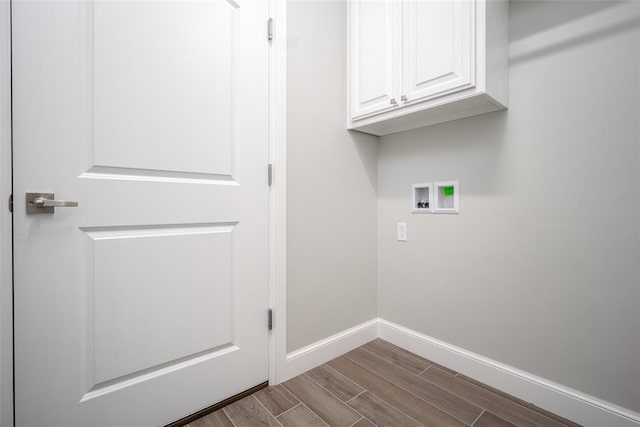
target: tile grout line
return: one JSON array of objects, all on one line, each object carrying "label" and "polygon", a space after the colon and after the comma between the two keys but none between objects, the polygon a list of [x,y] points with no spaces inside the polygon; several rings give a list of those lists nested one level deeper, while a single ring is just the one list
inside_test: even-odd
[{"label": "tile grout line", "polygon": [[[424,426],[424,423],[422,423],[407,414],[402,410],[381,397],[373,392],[366,389],[358,383],[353,381],[365,390],[357,395],[367,392],[379,399],[403,415],[415,422],[420,426]],[[400,388],[410,394],[421,400],[425,403],[449,415],[446,411],[442,411],[442,410],[417,396],[398,386]],[[350,359],[349,360],[366,370],[368,370],[372,375],[377,376],[382,379],[386,381],[385,379],[358,364]],[[376,426],[378,426],[366,417],[362,416]],[[453,417],[457,420],[459,418]],[[463,424],[467,425],[460,420]],[[389,381],[389,382],[395,385],[395,384]]]},{"label": "tile grout line", "polygon": [[[569,427],[566,423],[556,420],[550,417],[545,414],[535,410],[527,407],[509,398],[496,393],[484,387],[467,380],[462,377],[457,377],[462,381],[468,384],[482,389],[489,393],[496,398],[505,400],[517,406],[526,412],[530,412],[538,415],[545,418],[553,423],[558,424],[561,426]],[[493,414],[497,416],[499,415]]]},{"label": "tile grout line", "polygon": [[[370,392],[369,393],[373,396],[374,396],[382,401],[398,412],[414,422],[419,426],[425,426],[425,424],[421,422],[420,422],[411,416],[407,414],[402,410],[374,393]],[[366,419],[369,421],[376,426],[378,425],[372,422],[373,421]]]},{"label": "tile grout line", "polygon": [[283,390],[290,395],[296,399],[300,404],[300,400],[295,396],[287,389],[286,388],[281,386],[280,384],[276,384],[267,388],[272,388],[276,387],[280,385]]},{"label": "tile grout line", "polygon": [[228,413],[226,410],[226,406],[221,409],[223,412],[223,414],[225,414],[234,427],[238,427],[237,426],[230,415]]},{"label": "tile grout line", "polygon": [[[327,389],[308,375],[305,373],[301,375],[303,375],[305,376],[314,383],[319,386],[328,393],[335,398],[340,402],[346,405],[346,402],[341,399],[336,395],[334,393]],[[361,394],[363,392],[361,392],[357,394]],[[364,387],[360,387],[363,388],[364,390]]]},{"label": "tile grout line", "polygon": [[278,418],[283,415],[291,411],[301,405],[303,404],[297,398],[296,396],[296,398],[299,402],[299,403],[288,409],[284,411],[278,415],[277,416],[272,414],[275,418]]},{"label": "tile grout line", "polygon": [[339,376],[345,379],[349,382],[361,388],[365,391],[369,391],[368,390],[348,377],[333,368],[327,364],[326,363],[320,366],[324,366]]},{"label": "tile grout line", "polygon": [[[415,376],[419,377],[424,380],[426,380],[420,376],[430,369],[437,369],[448,374],[451,373],[446,370],[448,369],[455,373],[455,375],[451,375],[455,377],[459,376],[459,372],[453,370],[443,365],[437,366],[433,364],[429,364],[426,368],[417,374],[414,373],[394,363],[390,360],[383,357],[364,348],[361,347],[359,348],[369,353],[387,363],[408,373]],[[435,363],[434,361],[430,363]]]},{"label": "tile grout line", "polygon": [[302,404],[303,408],[304,407],[317,417],[320,421],[329,427],[331,427],[330,424],[323,419],[315,412],[313,410],[303,403]]},{"label": "tile grout line", "polygon": [[[538,408],[544,411],[544,408],[539,408],[534,403],[524,401],[503,391],[501,392],[507,395],[503,395],[495,392],[487,387],[492,387],[470,377],[460,374],[460,380],[473,385],[481,388],[491,393],[528,410],[538,414],[547,418],[566,427],[571,427],[572,424],[568,424],[564,421],[557,419],[551,417],[533,408],[521,404],[518,400]],[[567,419],[566,420],[574,425],[577,423]],[[549,413],[552,415],[562,418],[558,414]],[[496,389],[498,391],[502,390]]]},{"label": "tile grout line", "polygon": [[[424,377],[420,376],[421,379],[461,399],[468,403],[477,407],[485,413],[488,409],[475,403],[452,391],[447,390],[435,383]],[[540,415],[544,415],[525,407],[522,405],[518,404],[510,399],[505,398],[484,388],[465,380],[463,377],[458,377],[459,372],[452,378],[457,378],[462,381],[470,385],[478,387],[490,393],[496,397],[501,398],[518,406],[524,409],[535,413]],[[426,371],[432,368],[439,369],[439,368],[431,366]],[[420,374],[421,376],[424,372]]]},{"label": "tile grout line", "polygon": [[[364,415],[362,414],[354,408],[349,405],[333,393],[332,392],[328,390],[308,375],[304,373],[300,375],[304,375],[306,377],[311,381],[316,384],[336,399],[345,406],[353,411],[362,417],[364,417]],[[368,391],[361,386],[364,390],[363,392]]]},{"label": "tile grout line", "polygon": [[360,392],[356,395],[344,402],[347,404],[361,395],[366,392],[368,392],[369,391],[362,389],[364,390]]},{"label": "tile grout line", "polygon": [[268,414],[281,426],[284,427],[282,423],[275,417],[274,417],[268,409],[253,395],[251,395],[252,398],[261,406],[262,406],[267,413]]},{"label": "tile grout line", "polygon": [[[293,409],[297,406],[301,404],[301,401],[295,396],[287,389],[281,385],[277,384],[278,385],[269,386],[263,391],[265,391],[276,388],[279,386],[286,393],[298,402],[298,403],[295,404],[290,408],[284,411],[277,415],[274,413],[268,408],[267,409],[265,404],[263,404],[263,405],[272,416],[276,418],[286,412]],[[261,400],[257,397],[261,392],[262,390],[259,391],[252,394],[259,402]]]},{"label": "tile grout line", "polygon": [[[384,343],[390,345],[390,351],[394,352],[394,351],[398,354],[402,354],[407,353],[428,365],[421,373],[413,374],[418,376],[428,369],[431,368],[435,368],[443,371],[452,375],[452,376],[456,376],[460,373],[442,364],[439,364],[429,359],[427,359],[414,353],[397,346],[389,342],[383,340]],[[403,369],[405,369],[396,364],[392,361],[373,352],[362,347],[363,349],[371,353],[393,365]],[[401,352],[395,351],[394,348],[395,347],[403,351]]]},{"label": "tile grout line", "polygon": [[[347,359],[364,369],[371,373],[396,386],[406,392],[417,398],[436,409],[466,425],[467,423],[456,416],[450,413],[446,410],[438,406],[434,403],[430,402],[410,391],[398,384],[394,381],[381,376],[376,373],[368,368],[360,364],[346,355],[344,355]],[[433,383],[421,377],[418,377],[423,380],[428,382],[432,385],[447,393],[452,395],[466,402],[470,405],[475,407],[482,411],[482,410],[486,409],[479,406],[474,403],[469,401],[458,395],[448,391]],[[397,409],[404,414],[405,413],[397,408]]]},{"label": "tile grout line", "polygon": [[[320,386],[320,388],[321,388],[332,396],[336,398],[341,403],[348,406],[346,402],[334,394],[321,384],[315,380],[305,373],[301,375],[303,375],[308,378],[314,383]],[[362,390],[361,392],[356,395],[357,397],[366,391],[367,391],[364,387],[360,386]],[[350,405],[349,408],[353,409]],[[349,400],[353,399],[353,397],[350,399]]]},{"label": "tile grout line", "polygon": [[[328,427],[331,427],[328,423],[315,412],[310,408],[308,406],[301,402],[300,404],[296,405],[296,407],[300,406],[304,408],[314,415],[324,424]],[[291,408],[290,410],[291,410],[295,408]],[[284,412],[289,412],[289,410],[287,411]],[[282,415],[285,413],[281,414]]]},{"label": "tile grout line", "polygon": [[[317,385],[328,393],[349,409],[353,410],[354,412],[362,417],[365,417],[357,411],[355,409],[348,405],[328,390],[305,373],[298,375],[298,377],[303,376],[307,378],[313,383]],[[305,405],[308,409],[320,419],[328,425],[329,425],[323,418],[309,407]],[[282,383],[281,385],[294,396],[302,403],[305,403]]]},{"label": "tile grout line", "polygon": [[[286,387],[284,382],[279,384],[282,387],[293,396],[300,402],[299,405],[302,404],[302,400],[297,396],[290,390]],[[319,416],[309,408],[310,411],[314,414],[320,418]],[[292,409],[294,408],[289,408]],[[298,406],[297,404],[296,406]]]},{"label": "tile grout line", "polygon": [[363,420],[367,421],[368,422],[373,426],[378,427],[378,424],[375,423],[366,417],[365,416],[361,416],[363,417],[359,419],[350,426],[351,427],[355,426],[357,424]]},{"label": "tile grout line", "polygon": [[[361,418],[353,423],[352,426],[364,419],[371,423],[373,426],[378,426],[350,405],[348,403],[356,398],[366,392],[372,393],[363,386],[352,380],[352,379],[338,371],[332,367],[325,363],[325,364],[319,366],[324,366],[328,369],[334,372],[338,376],[343,378],[350,383],[362,389],[362,391],[358,393],[354,396],[350,398],[346,401],[343,402],[358,414],[360,414]],[[333,395],[330,391],[313,379],[311,376],[307,375],[309,378],[325,390]],[[391,407],[395,408],[392,404]],[[385,401],[387,404],[389,403]]]},{"label": "tile grout line", "polygon": [[432,367],[431,365],[429,366],[419,373],[415,375],[419,377],[420,377],[420,376]]},{"label": "tile grout line", "polygon": [[428,364],[427,368],[426,368],[422,371],[420,373],[416,374],[400,366],[381,356],[362,347],[357,348],[361,349],[374,356],[410,374],[418,376],[431,367],[433,366],[429,364]]},{"label": "tile grout line", "polygon": [[[421,376],[420,378],[425,381],[459,398],[472,405],[477,407],[483,411],[484,412],[488,410],[482,406],[477,405],[476,403],[472,402],[456,393],[454,393],[445,389],[441,387],[437,384]],[[494,393],[491,393],[498,397],[502,397]],[[521,405],[517,405],[525,409],[528,409]],[[459,377],[458,376],[459,380],[464,380],[463,378]],[[431,367],[426,370],[433,368]],[[471,383],[470,383],[468,384],[475,385]],[[455,376],[452,378],[456,378]]]},{"label": "tile grout line", "polygon": [[482,416],[486,411],[486,409],[483,409],[483,410],[478,416],[471,424],[472,427]]},{"label": "tile grout line", "polygon": [[[292,395],[302,404],[302,402],[299,397],[294,394],[293,392],[286,387],[284,382],[279,384],[282,387]],[[293,409],[292,407],[291,409]],[[315,412],[314,413],[315,415]]]}]

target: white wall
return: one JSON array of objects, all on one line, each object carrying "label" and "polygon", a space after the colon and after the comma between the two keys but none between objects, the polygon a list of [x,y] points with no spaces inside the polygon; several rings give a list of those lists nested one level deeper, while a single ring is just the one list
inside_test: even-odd
[{"label": "white wall", "polygon": [[288,1],[287,137],[287,351],[292,351],[376,317],[376,164],[377,138],[359,133],[350,133],[346,129],[346,3],[342,1],[295,1]]},{"label": "white wall", "polygon": [[[640,409],[640,1],[623,4],[585,1],[555,2],[512,1],[510,15],[511,38],[510,109],[381,138],[378,168],[379,317],[633,410]],[[460,180],[460,215],[410,215],[410,183],[450,180]],[[408,221],[409,243],[395,241],[395,222]]]},{"label": "white wall", "polygon": [[0,319],[0,426],[4,427],[13,425],[13,398],[12,335],[12,304],[11,245],[11,218],[6,205],[11,189],[11,181],[10,106],[10,17],[9,0],[0,0],[0,184]]}]

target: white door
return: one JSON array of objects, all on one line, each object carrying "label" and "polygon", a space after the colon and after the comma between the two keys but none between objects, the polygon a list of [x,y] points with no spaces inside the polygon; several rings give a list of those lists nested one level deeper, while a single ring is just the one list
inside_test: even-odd
[{"label": "white door", "polygon": [[[17,427],[82,426],[161,426],[268,380],[267,288],[268,190],[266,177],[268,146],[268,71],[269,49],[266,33],[268,2],[253,0],[94,0],[13,0],[14,219],[15,271],[15,383],[16,423]],[[55,199],[77,201],[78,207],[56,207],[54,213],[26,214],[27,192],[55,193]]]},{"label": "white door", "polygon": [[398,94],[399,90],[399,30],[398,26],[399,12],[399,2],[395,0],[354,0],[349,2],[350,85],[351,119],[358,119],[396,108],[399,104]]},{"label": "white door", "polygon": [[475,0],[402,0],[402,93],[405,103],[425,100],[474,86],[475,82],[475,41],[474,20]]}]

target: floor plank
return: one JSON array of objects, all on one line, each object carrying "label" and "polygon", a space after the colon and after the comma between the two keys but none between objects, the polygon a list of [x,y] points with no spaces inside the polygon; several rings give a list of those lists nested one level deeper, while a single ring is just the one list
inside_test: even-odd
[{"label": "floor plank", "polygon": [[364,388],[411,417],[413,419],[426,425],[441,426],[464,426],[465,424],[432,405],[366,369],[345,357],[339,357],[327,363],[330,366]]},{"label": "floor plank", "polygon": [[357,421],[361,416],[343,402],[316,383],[305,375],[300,375],[285,382],[283,385],[303,403],[327,423],[333,427],[338,427],[343,426],[348,427]]},{"label": "floor plank", "polygon": [[480,417],[473,425],[473,427],[516,427],[515,425],[489,412],[485,411]]},{"label": "floor plank", "polygon": [[309,377],[326,389],[345,402],[349,400],[364,391],[364,389],[351,381],[327,365],[322,365],[306,373]]},{"label": "floor plank", "polygon": [[214,412],[196,420],[186,425],[185,427],[234,427],[233,424],[222,410],[219,410]]},{"label": "floor plank", "polygon": [[223,408],[223,410],[236,427],[258,427],[262,426],[275,427],[281,427],[280,423],[252,396],[248,396]]},{"label": "floor plank", "polygon": [[436,368],[432,367],[420,375],[422,377],[438,386],[471,402],[518,426],[527,427],[559,427],[563,425],[558,422],[493,393],[486,389],[478,386],[458,377],[454,377]]},{"label": "floor plank", "polygon": [[281,385],[276,385],[274,386],[268,387],[255,393],[254,395],[275,418],[282,413],[294,407],[301,402]]},{"label": "floor plank", "polygon": [[482,413],[482,409],[455,395],[419,377],[391,364],[371,353],[362,349],[357,349],[345,355],[345,356],[362,366],[370,370],[376,374],[423,399],[465,423],[470,424]]},{"label": "floor plank", "polygon": [[374,423],[380,427],[420,427],[421,425],[382,400],[368,392],[364,392],[349,402],[349,405]]},{"label": "floor plank", "polygon": [[284,413],[277,418],[282,424],[285,427],[326,427],[329,425],[302,404],[301,404]]},{"label": "floor plank", "polygon": [[461,374],[458,374],[459,377],[478,386],[482,387],[500,396],[513,401],[536,412],[538,412],[546,416],[570,427],[581,427],[579,424],[543,409],[531,403],[527,402],[487,385],[476,380]]},{"label": "floor plank", "polygon": [[417,375],[421,373],[431,365],[424,359],[411,353],[397,350],[400,348],[380,339],[376,339],[362,346],[362,348],[375,354],[380,357],[397,366]]},{"label": "floor plank", "polygon": [[[404,369],[408,369],[402,365],[406,365],[419,362],[413,369],[412,372],[419,374],[431,365],[438,368],[453,375],[457,375],[457,372],[453,370],[427,359],[421,357],[402,348],[381,339],[377,339],[362,347],[383,358],[387,358],[389,362],[396,364]],[[414,372],[420,365],[425,367],[419,372]]]},{"label": "floor plank", "polygon": [[376,339],[357,349],[282,384],[269,387],[191,423],[186,427],[251,427],[256,426],[279,427],[303,426],[320,427],[366,427],[387,426],[423,426],[524,427],[580,427],[579,425],[501,391],[420,357],[380,339]]},{"label": "floor plank", "polygon": [[363,418],[360,420],[351,427],[375,427],[375,425],[365,418]]}]

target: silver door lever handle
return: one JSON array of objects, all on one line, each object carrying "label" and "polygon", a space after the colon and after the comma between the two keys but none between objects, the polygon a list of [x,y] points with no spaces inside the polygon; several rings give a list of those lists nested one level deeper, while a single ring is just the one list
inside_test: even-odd
[{"label": "silver door lever handle", "polygon": [[54,207],[77,207],[79,202],[70,201],[55,200],[55,195],[52,193],[26,193],[26,214],[51,214],[55,213]]},{"label": "silver door lever handle", "polygon": [[77,207],[79,202],[71,201],[53,200],[49,199],[41,198],[37,198],[33,200],[34,204],[39,207]]}]

